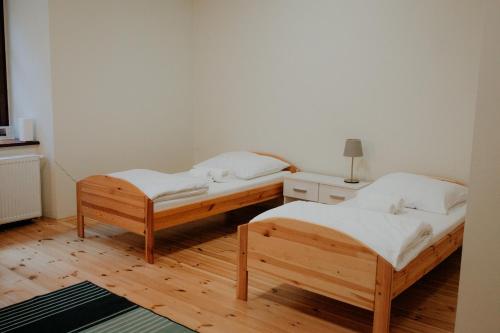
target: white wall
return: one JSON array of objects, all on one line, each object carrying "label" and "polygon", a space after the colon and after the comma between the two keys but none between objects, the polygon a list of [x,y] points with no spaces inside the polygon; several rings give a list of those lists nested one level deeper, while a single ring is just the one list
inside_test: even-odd
[{"label": "white wall", "polygon": [[462,260],[456,326],[456,332],[460,333],[475,332],[500,332],[500,242],[498,238],[500,234],[500,134],[498,128],[500,121],[500,42],[498,35],[500,28],[500,0],[486,0],[484,5],[485,15],[485,26],[481,62],[477,109],[475,121],[471,171],[470,196],[464,242]]},{"label": "white wall", "polygon": [[[50,20],[54,114],[54,128],[56,161],[73,177],[79,179],[89,175],[133,168],[148,168],[163,171],[178,171],[190,166],[192,161],[192,108],[190,96],[191,74],[191,1],[179,0],[164,1],[160,0],[138,1],[134,0],[88,0],[82,1],[50,0]],[[61,171],[57,186],[59,192],[69,194],[58,199],[59,216],[74,215],[74,182]]]},{"label": "white wall", "polygon": [[[75,180],[94,174],[133,168],[148,168],[170,172],[181,170],[190,166],[193,159],[193,114],[191,91],[192,2],[187,0],[151,0],[147,1],[127,0],[10,0],[8,4],[10,20],[12,101],[14,116],[30,115],[36,118],[37,137],[42,143],[42,152],[51,159],[52,190],[58,196],[43,196],[54,208],[44,211],[44,215],[60,218],[75,214]],[[44,192],[49,188],[44,183]]]},{"label": "white wall", "polygon": [[[30,29],[30,38],[44,35],[32,43],[46,45],[42,59],[44,80],[27,83],[23,76],[28,65],[19,67],[15,79],[26,95],[14,98],[17,103],[43,104],[50,114],[37,124],[37,131],[52,133],[52,139],[39,137],[45,147],[52,145],[51,183],[58,198],[47,196],[53,207],[48,216],[64,217],[75,213],[74,183],[71,178],[79,179],[91,174],[143,167],[173,172],[189,167],[192,162],[224,150],[241,149],[268,151],[283,155],[304,169],[333,174],[346,174],[347,161],[341,155],[345,137],[360,137],[364,141],[365,157],[361,164],[360,176],[371,179],[393,170],[405,170],[467,179],[469,172],[473,114],[477,82],[480,28],[478,3],[466,0],[406,1],[317,0],[310,2],[295,0],[212,0],[208,1],[162,0],[139,1],[133,0],[10,0],[9,4],[21,9],[18,21]],[[45,98],[43,103],[37,103],[37,88],[25,89],[24,85],[34,85],[49,82],[40,92]],[[31,108],[16,106],[16,116]]]},{"label": "white wall", "polygon": [[50,40],[48,22],[48,0],[10,0],[5,2],[6,34],[6,49],[8,62],[9,86],[9,103],[12,125],[15,125],[16,117],[25,117],[34,118],[36,122],[36,138],[41,141],[40,148],[33,147],[1,149],[0,154],[4,156],[18,154],[39,153],[44,156],[42,164],[43,214],[47,216],[56,216],[56,196],[53,171],[54,144],[53,131],[50,53]]},{"label": "white wall", "polygon": [[357,137],[363,139],[365,154],[360,176],[371,179],[394,170],[403,170],[468,179],[479,56],[479,6],[477,2],[464,0],[423,1],[301,0],[212,0],[195,2],[194,30],[195,36],[194,62],[195,84],[195,154],[197,161],[223,150],[244,149],[268,151],[284,155],[304,169],[334,174],[346,174],[346,160],[342,156],[345,138]]}]

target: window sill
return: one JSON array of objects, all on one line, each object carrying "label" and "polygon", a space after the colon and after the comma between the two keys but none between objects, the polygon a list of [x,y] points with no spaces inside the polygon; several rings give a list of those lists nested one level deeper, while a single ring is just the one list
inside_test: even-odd
[{"label": "window sill", "polygon": [[40,145],[40,142],[38,141],[22,141],[15,139],[8,139],[4,140],[0,140],[0,148],[10,147],[25,146]]}]

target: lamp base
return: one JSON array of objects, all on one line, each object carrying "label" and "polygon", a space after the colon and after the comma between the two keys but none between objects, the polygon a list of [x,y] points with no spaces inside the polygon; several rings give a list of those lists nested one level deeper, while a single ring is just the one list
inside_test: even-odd
[{"label": "lamp base", "polygon": [[345,184],[346,183],[353,184],[359,183],[359,180],[357,179],[344,179]]}]

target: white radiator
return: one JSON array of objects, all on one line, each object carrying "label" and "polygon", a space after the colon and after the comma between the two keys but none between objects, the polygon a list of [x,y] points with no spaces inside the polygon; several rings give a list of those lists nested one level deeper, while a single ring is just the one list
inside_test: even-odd
[{"label": "white radiator", "polygon": [[41,216],[41,196],[40,173],[40,157],[37,155],[25,155],[21,156],[16,156],[0,158],[0,224],[28,219]]}]

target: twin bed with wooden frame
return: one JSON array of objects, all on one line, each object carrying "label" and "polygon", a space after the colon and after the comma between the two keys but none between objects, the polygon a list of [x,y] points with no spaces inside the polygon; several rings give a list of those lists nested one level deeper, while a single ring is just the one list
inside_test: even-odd
[{"label": "twin bed with wooden frame", "polygon": [[[195,201],[169,208],[155,211],[155,203],[139,189],[127,181],[106,175],[96,175],[85,178],[77,183],[77,228],[79,237],[84,237],[84,221],[86,217],[105,223],[115,225],[145,237],[145,258],[148,263],[154,263],[154,232],[160,230],[243,207],[278,198],[283,197],[283,180],[248,188],[228,194],[208,198],[204,195],[197,196]],[[297,168],[291,164],[285,171],[296,172]],[[261,155],[269,156],[286,161],[271,154],[259,153]]]},{"label": "twin bed with wooden frame", "polygon": [[[464,221],[422,252],[400,271],[396,271],[389,262],[359,241],[335,229],[295,219],[277,217],[238,226],[237,289],[237,298],[247,301],[248,291],[248,271],[254,271],[268,274],[286,283],[374,312],[373,332],[389,332],[390,312],[392,300],[440,263],[463,244]],[[84,218],[89,217],[98,221],[118,226],[145,237],[145,259],[152,264],[154,260],[154,232],[160,230],[265,201],[282,197],[283,180],[224,195],[206,198],[202,195],[194,202],[155,212],[154,202],[135,186],[124,180],[104,175],[95,175],[77,182],[77,209],[78,235],[84,238]],[[296,172],[297,168],[292,165],[286,171]],[[460,185],[459,181],[446,180]]]},{"label": "twin bed with wooden frame", "polygon": [[[359,241],[335,229],[298,220],[275,217],[252,223],[240,225],[238,229],[238,239],[239,249],[237,261],[237,298],[246,301],[248,296],[248,271],[254,271],[268,274],[288,284],[332,298],[374,312],[373,332],[389,332],[391,305],[392,300],[440,263],[462,245],[464,226],[464,221],[423,251],[402,270],[396,271],[390,263]],[[450,181],[459,184],[458,181]]]}]

